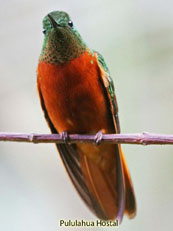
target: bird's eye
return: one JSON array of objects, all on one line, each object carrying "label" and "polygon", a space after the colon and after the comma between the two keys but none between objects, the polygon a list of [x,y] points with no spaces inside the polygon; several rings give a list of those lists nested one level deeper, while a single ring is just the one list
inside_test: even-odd
[{"label": "bird's eye", "polygon": [[73,22],[70,20],[68,23],[68,24],[72,29],[73,27]]},{"label": "bird's eye", "polygon": [[42,31],[44,35],[45,33],[46,35],[46,30],[45,29]]}]

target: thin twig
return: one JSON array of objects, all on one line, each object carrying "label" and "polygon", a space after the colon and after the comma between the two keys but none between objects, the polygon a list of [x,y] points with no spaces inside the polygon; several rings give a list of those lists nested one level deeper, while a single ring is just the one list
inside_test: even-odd
[{"label": "thin twig", "polygon": [[[146,145],[157,144],[173,144],[173,135],[163,134],[158,134],[150,133],[142,132],[144,133],[128,134],[103,134],[100,143],[114,143],[135,144]],[[22,142],[39,143],[64,143],[64,141],[63,137],[59,134],[28,134],[14,133],[10,133],[0,132],[0,141]],[[76,134],[69,134],[68,137],[67,142],[70,143],[75,143],[79,142],[88,143],[95,143],[96,141],[96,135]]]}]

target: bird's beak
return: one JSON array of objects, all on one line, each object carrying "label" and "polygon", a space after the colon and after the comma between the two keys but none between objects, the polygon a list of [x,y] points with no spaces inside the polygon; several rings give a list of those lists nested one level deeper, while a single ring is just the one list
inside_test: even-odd
[{"label": "bird's beak", "polygon": [[56,28],[60,26],[49,13],[48,16],[48,17],[53,27]]}]

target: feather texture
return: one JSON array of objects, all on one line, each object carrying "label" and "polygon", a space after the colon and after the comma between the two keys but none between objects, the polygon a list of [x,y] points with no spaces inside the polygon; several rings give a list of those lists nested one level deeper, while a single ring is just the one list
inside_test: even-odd
[{"label": "feather texture", "polygon": [[[114,92],[113,84],[108,71],[103,64],[104,61],[100,54],[87,51],[79,57],[63,65],[55,64],[51,64],[40,61],[38,68],[38,76],[37,80],[41,103],[45,116],[52,133],[59,133],[66,130],[70,133],[87,133],[92,134],[101,130],[105,133],[118,133],[120,130],[118,116],[118,109]],[[87,144],[77,143],[76,145],[60,144],[56,144],[68,174],[74,186],[85,203],[98,218],[105,220],[112,220],[116,218],[121,222],[125,209],[130,216],[135,213],[136,207],[133,189],[128,171],[124,158],[121,153],[121,149],[120,145],[114,144],[102,144],[98,146],[91,144]]]}]

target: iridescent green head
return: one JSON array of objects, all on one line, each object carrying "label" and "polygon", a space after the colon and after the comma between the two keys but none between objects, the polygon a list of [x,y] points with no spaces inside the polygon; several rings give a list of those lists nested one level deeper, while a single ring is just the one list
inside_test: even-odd
[{"label": "iridescent green head", "polygon": [[85,43],[76,29],[72,21],[67,13],[60,11],[56,11],[49,13],[43,20],[43,25],[44,41],[40,59],[41,60],[45,62],[53,64],[56,63],[62,64],[80,56],[87,48],[86,44]]}]

